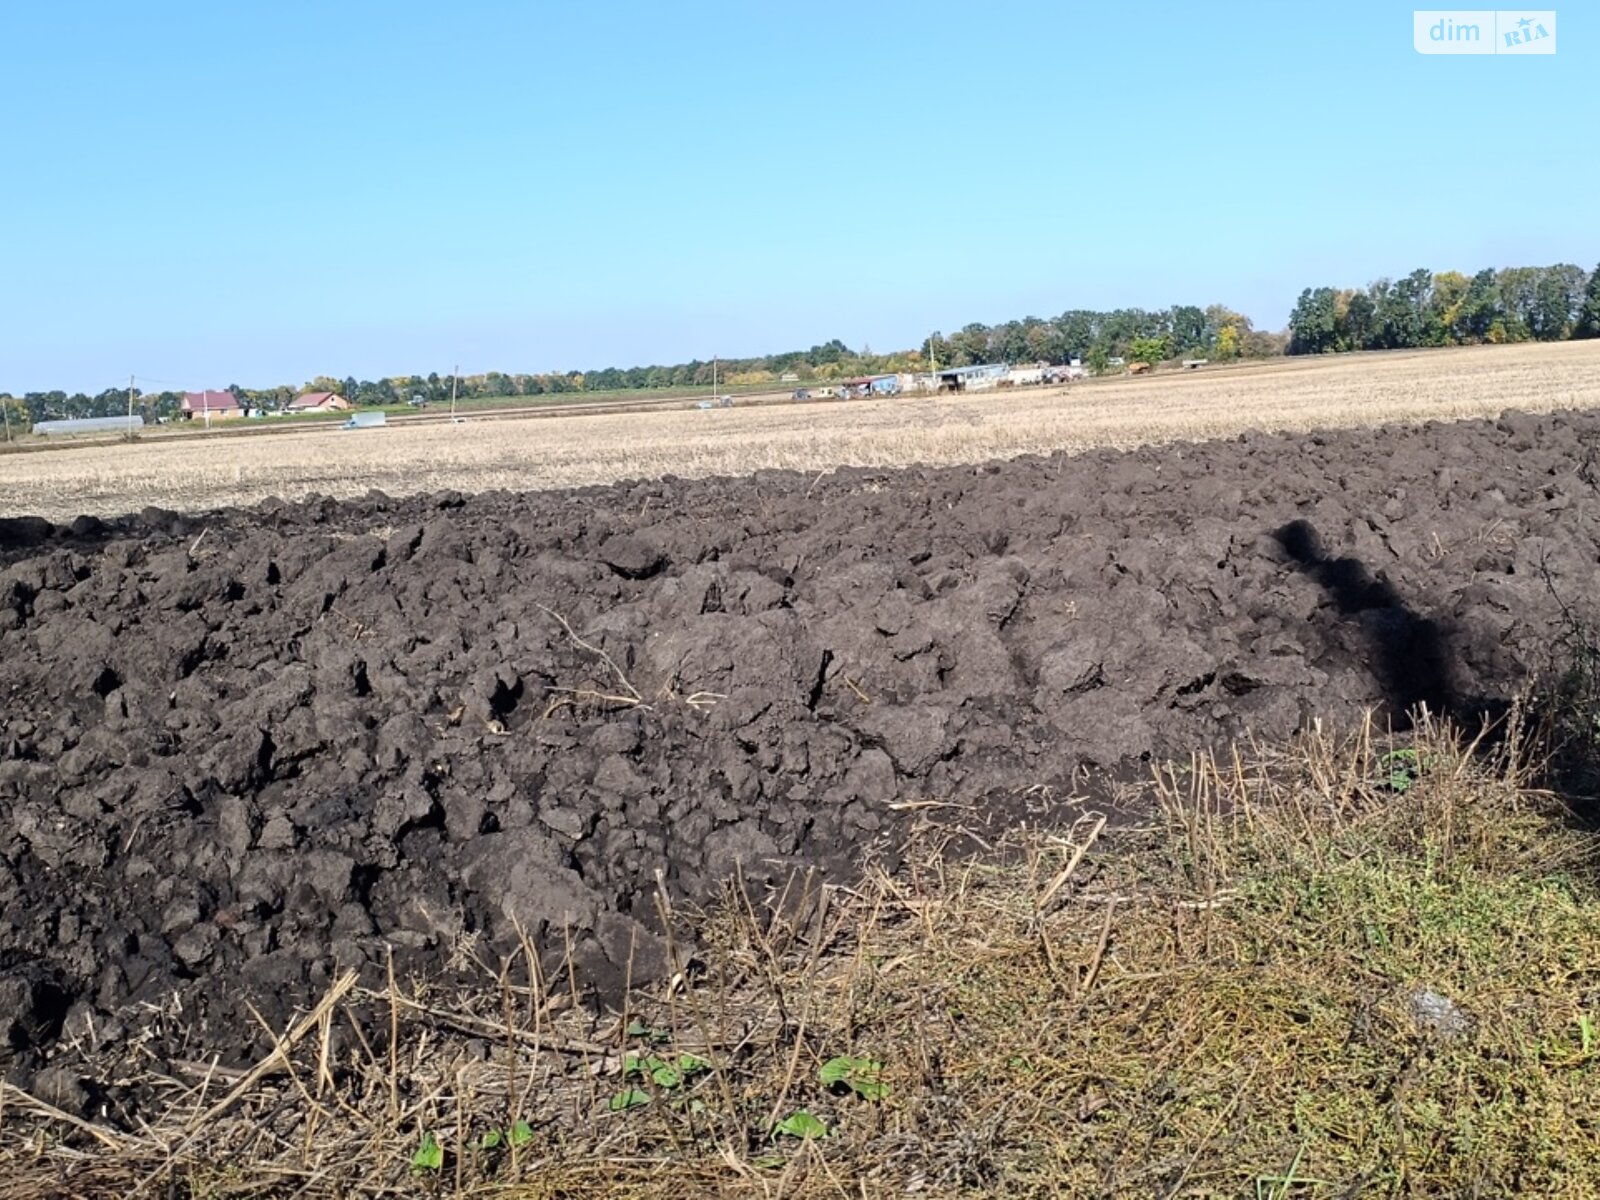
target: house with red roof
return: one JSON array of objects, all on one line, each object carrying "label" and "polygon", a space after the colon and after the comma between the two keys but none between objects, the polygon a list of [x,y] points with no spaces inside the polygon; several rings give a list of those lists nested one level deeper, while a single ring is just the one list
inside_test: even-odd
[{"label": "house with red roof", "polygon": [[208,390],[198,393],[185,393],[181,407],[182,415],[187,419],[215,419],[238,418],[246,415],[246,410],[234,393],[227,390],[215,391]]},{"label": "house with red roof", "polygon": [[337,393],[324,391],[303,393],[287,404],[287,411],[293,413],[344,411],[350,408],[348,401]]}]

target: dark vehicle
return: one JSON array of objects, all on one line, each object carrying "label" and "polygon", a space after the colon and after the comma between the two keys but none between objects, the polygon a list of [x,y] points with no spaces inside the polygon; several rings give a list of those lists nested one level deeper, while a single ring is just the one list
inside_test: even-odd
[{"label": "dark vehicle", "polygon": [[792,395],[792,399],[796,401],[801,401],[808,400],[812,397],[808,389],[803,388],[795,390]]}]

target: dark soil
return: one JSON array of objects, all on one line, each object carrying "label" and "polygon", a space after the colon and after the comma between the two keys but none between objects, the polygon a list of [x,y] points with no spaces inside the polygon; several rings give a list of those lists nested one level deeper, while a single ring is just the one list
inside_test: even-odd
[{"label": "dark soil", "polygon": [[511,949],[518,920],[561,968],[568,944],[582,984],[614,992],[633,954],[635,978],[659,968],[657,878],[677,900],[706,901],[737,864],[757,886],[812,864],[840,879],[874,841],[892,852],[908,800],[950,800],[1016,820],[1031,798],[1081,795],[1108,773],[1248,735],[1281,740],[1317,717],[1338,726],[1376,705],[1398,720],[1417,702],[1470,721],[1495,711],[1548,657],[1561,606],[1597,595],[1599,416],[1509,414],[1499,422],[1184,445],[960,468],[641,482],[561,493],[279,503],[189,517],[155,510],[112,522],[0,521],[0,1071],[39,1087],[67,1046],[130,1039],[152,1011],[181,1011],[187,1046],[163,1051],[248,1060],[265,1044],[247,1002],[278,1028],[346,965],[380,972],[389,946],[405,972],[437,972],[474,937],[480,957]]}]

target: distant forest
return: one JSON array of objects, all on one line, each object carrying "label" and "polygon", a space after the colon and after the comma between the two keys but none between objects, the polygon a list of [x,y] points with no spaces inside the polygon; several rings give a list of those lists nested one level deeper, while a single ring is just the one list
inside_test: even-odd
[{"label": "distant forest", "polygon": [[[531,374],[492,372],[461,377],[458,394],[465,400],[669,388],[711,389],[714,369],[719,387],[779,385],[786,374],[807,382],[989,362],[1064,363],[1076,358],[1098,373],[1118,358],[1153,363],[1192,356],[1220,361],[1251,357],[1600,336],[1600,267],[1592,275],[1569,263],[1550,267],[1487,269],[1470,278],[1458,272],[1418,270],[1396,281],[1382,279],[1363,289],[1308,288],[1299,296],[1286,335],[1256,330],[1249,318],[1219,304],[1162,309],[1072,310],[1050,319],[1029,317],[992,326],[974,323],[948,335],[936,332],[917,348],[881,354],[834,340],[803,350],[751,358],[692,361],[678,364]],[[371,380],[318,376],[302,385],[261,388],[228,385],[245,405],[270,411],[281,408],[302,391],[333,391],[362,406],[404,405],[417,396],[432,404],[449,400],[452,376],[438,373]],[[117,415],[127,411],[128,389],[114,386],[94,395],[56,391],[0,396],[0,407],[15,431],[44,419]],[[135,410],[149,421],[178,414],[183,393],[135,391]]]},{"label": "distant forest", "polygon": [[1600,337],[1600,266],[1590,275],[1572,263],[1551,266],[1486,269],[1469,278],[1459,272],[1419,269],[1398,280],[1381,279],[1364,289],[1307,288],[1301,295],[1290,318],[1289,354],[1299,354]]}]

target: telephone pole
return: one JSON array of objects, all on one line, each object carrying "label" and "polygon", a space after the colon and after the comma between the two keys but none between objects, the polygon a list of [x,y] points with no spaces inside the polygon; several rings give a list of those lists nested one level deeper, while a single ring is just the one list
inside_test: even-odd
[{"label": "telephone pole", "polygon": [[133,426],[133,414],[135,387],[135,378],[131,373],[128,392],[128,417],[127,430],[131,433]]},{"label": "telephone pole", "polygon": [[456,414],[457,388],[459,377],[459,364],[456,364],[453,369],[451,403],[451,417],[453,422]]}]

